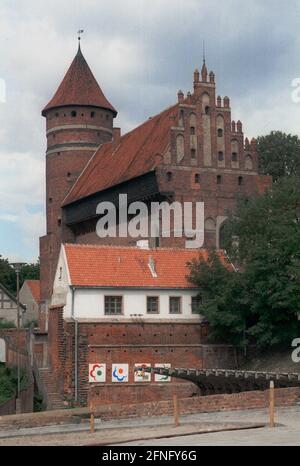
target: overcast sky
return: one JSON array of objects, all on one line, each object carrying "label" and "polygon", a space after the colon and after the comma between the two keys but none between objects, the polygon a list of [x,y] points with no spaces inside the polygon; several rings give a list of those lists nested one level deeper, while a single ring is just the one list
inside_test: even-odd
[{"label": "overcast sky", "polygon": [[186,92],[192,89],[193,70],[202,64],[202,40],[206,41],[207,66],[216,72],[217,93],[230,96],[234,118],[243,120],[246,135],[250,137],[266,134],[272,130],[282,130],[300,135],[300,103],[294,103],[291,97],[293,80],[300,77],[300,0],[294,0],[157,0],[0,0],[0,7],[0,230],[0,254],[11,259],[36,260],[38,256],[38,237],[45,232],[44,219],[45,120],[41,116],[41,110],[53,95],[77,50],[77,29],[83,28],[82,50],[93,72],[107,97],[119,112],[116,125],[121,126],[124,133],[176,101],[176,95],[179,88]]}]

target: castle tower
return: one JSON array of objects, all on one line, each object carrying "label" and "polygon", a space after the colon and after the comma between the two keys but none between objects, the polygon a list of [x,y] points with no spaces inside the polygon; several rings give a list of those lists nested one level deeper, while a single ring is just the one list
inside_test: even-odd
[{"label": "castle tower", "polygon": [[[113,121],[118,113],[106,98],[89,67],[82,53],[79,42],[78,52],[54,96],[42,111],[42,115],[46,118],[47,149],[46,156],[46,205],[47,235],[41,239],[40,249],[41,271],[41,297],[44,302],[51,297],[52,284],[60,247],[62,240],[62,235],[66,236],[66,232],[62,232],[63,227],[61,205],[65,197],[90,159],[101,144],[111,141],[113,134]],[[71,236],[67,239],[72,241]]]}]

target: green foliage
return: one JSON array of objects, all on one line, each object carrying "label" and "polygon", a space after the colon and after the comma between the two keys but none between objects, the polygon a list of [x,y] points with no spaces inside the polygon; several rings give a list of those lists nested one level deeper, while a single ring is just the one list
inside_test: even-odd
[{"label": "green foliage", "polygon": [[43,398],[40,394],[36,393],[34,394],[33,407],[33,411],[36,412],[40,412],[46,410],[46,406],[43,402]]},{"label": "green foliage", "polygon": [[214,335],[227,342],[244,344],[254,339],[260,346],[290,345],[293,339],[300,336],[300,327],[298,317],[300,313],[300,177],[283,178],[274,186],[273,190],[252,198],[240,200],[236,210],[230,217],[225,228],[225,239],[226,249],[232,261],[238,265],[240,272],[228,272],[213,256],[207,264],[196,264],[191,270],[191,281],[197,285],[205,300],[202,312],[209,320],[213,328]]},{"label": "green foliage", "polygon": [[[4,364],[0,364],[0,404],[4,403],[14,396],[17,391],[17,368],[7,368]],[[24,370],[21,370],[21,390],[26,388],[28,382],[26,374]]]},{"label": "green foliage", "polygon": [[[13,268],[7,259],[4,259],[0,254],[0,283],[3,285],[14,295],[16,294],[16,274]],[[36,264],[26,264],[22,267],[20,275],[20,288],[26,279],[38,280],[40,276],[40,265],[38,261]]]},{"label": "green foliage", "polygon": [[16,324],[15,326],[14,322],[5,321],[1,321],[0,324],[0,329],[5,329],[16,328]]},{"label": "green foliage", "polygon": [[210,339],[214,342],[230,343],[237,345],[243,345],[247,343],[245,329],[248,309],[247,290],[242,274],[235,273],[229,268],[224,267],[217,253],[211,252],[207,263],[202,258],[198,261],[195,260],[189,264],[190,270],[189,280],[199,288],[199,295],[202,299],[201,314],[207,318],[211,325]]},{"label": "green foliage", "polygon": [[260,171],[264,174],[271,175],[276,183],[278,179],[287,176],[300,176],[300,140],[297,135],[286,134],[279,131],[274,131],[266,136],[262,136],[257,139],[257,146],[259,158],[259,163]]},{"label": "green foliage", "polygon": [[24,328],[29,328],[34,327],[32,328],[37,328],[38,326],[39,325],[37,320],[33,320],[31,321],[27,321],[24,326]]}]

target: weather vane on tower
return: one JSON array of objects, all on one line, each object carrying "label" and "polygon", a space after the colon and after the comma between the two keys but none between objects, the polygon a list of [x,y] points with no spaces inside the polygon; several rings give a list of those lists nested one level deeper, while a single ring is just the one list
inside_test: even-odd
[{"label": "weather vane on tower", "polygon": [[81,35],[85,32],[84,31],[83,29],[79,29],[77,32],[78,36],[78,39],[79,43],[81,39]]}]

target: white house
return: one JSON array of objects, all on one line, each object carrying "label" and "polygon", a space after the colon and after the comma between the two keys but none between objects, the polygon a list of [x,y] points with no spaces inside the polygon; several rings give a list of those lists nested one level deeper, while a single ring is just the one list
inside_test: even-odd
[{"label": "white house", "polygon": [[91,321],[120,321],[124,320],[161,321],[189,321],[194,320],[198,323],[202,318],[199,312],[200,303],[198,297],[198,290],[186,279],[189,272],[187,263],[200,257],[207,261],[208,252],[204,250],[148,249],[124,247],[100,246],[73,244],[62,245],[53,288],[52,305],[64,305],[64,318]]}]

